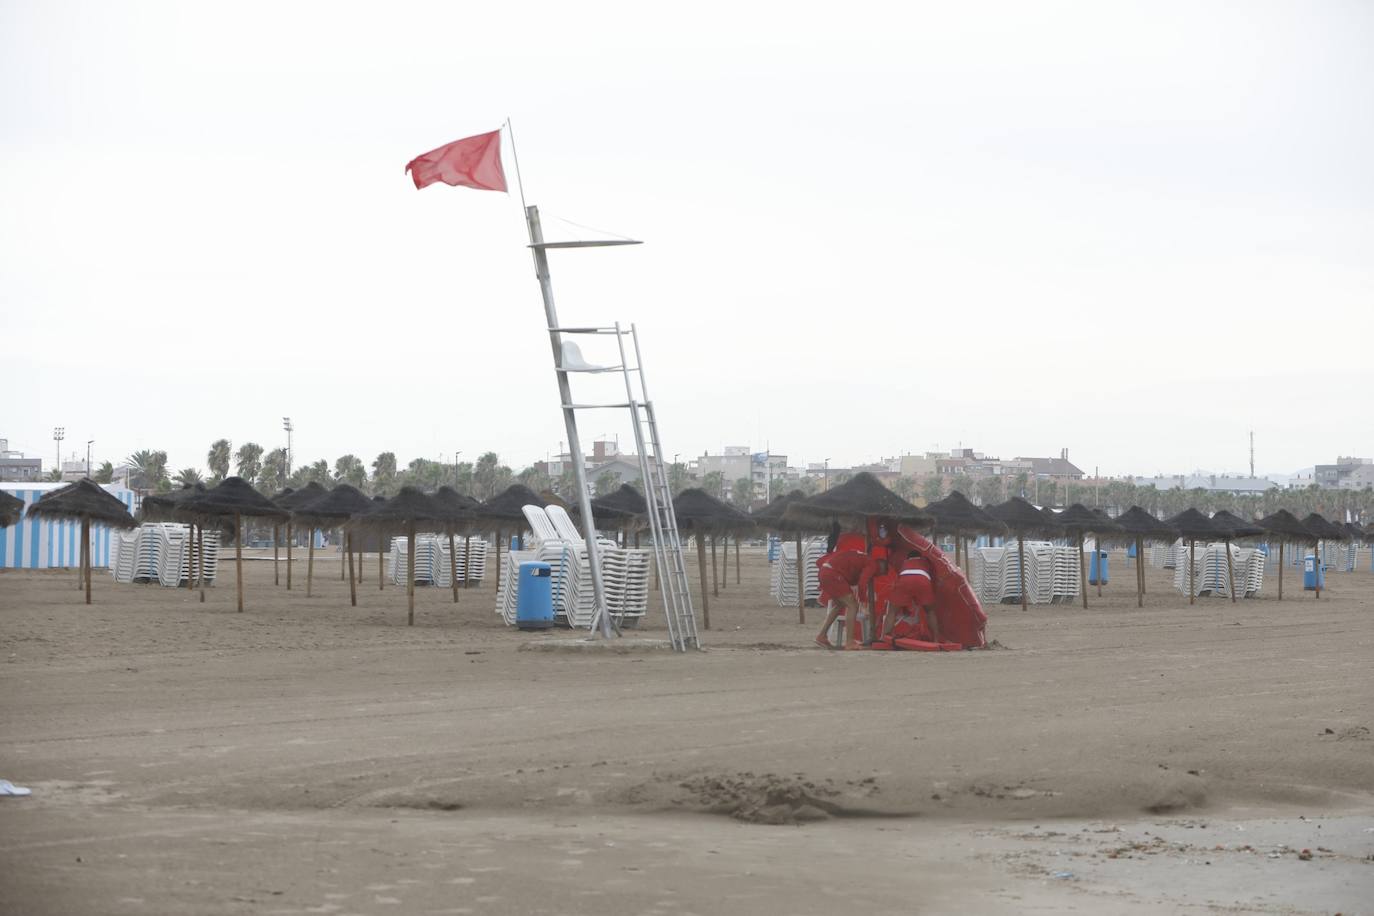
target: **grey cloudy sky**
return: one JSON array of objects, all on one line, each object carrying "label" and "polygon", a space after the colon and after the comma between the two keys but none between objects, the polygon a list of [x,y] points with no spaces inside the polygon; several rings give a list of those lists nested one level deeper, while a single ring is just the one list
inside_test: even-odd
[{"label": "grey cloudy sky", "polygon": [[[638,322],[668,451],[690,454],[741,443],[835,466],[962,443],[998,455],[1058,453],[1110,474],[1244,468],[1247,430],[1256,430],[1260,471],[1286,471],[1343,454],[1374,454],[1374,53],[1374,6],[1367,3],[591,4],[77,3],[0,2],[0,303],[8,363],[0,431],[16,447],[51,456],[51,427],[66,426],[68,447],[95,438],[97,459],[163,447],[173,468],[201,464],[213,438],[282,445],[281,416],[295,418],[297,461],[394,450],[401,460],[494,450],[515,467],[557,451],[563,432],[518,197],[437,186],[417,193],[401,170],[413,155],[514,118],[529,202],[539,204],[550,236],[596,235],[560,219],[646,240],[640,248],[554,254],[553,273],[564,322]],[[585,421],[584,438],[629,430],[609,416]]]}]

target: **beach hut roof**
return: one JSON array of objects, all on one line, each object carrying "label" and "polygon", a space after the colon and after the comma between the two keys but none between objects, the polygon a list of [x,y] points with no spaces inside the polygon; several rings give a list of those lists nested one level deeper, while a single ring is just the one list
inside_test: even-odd
[{"label": "beach hut roof", "polygon": [[1034,535],[1055,536],[1061,533],[1057,515],[1048,517],[1025,500],[1019,497],[1013,497],[1003,503],[988,507],[985,511],[994,518],[1004,523],[1009,530],[1020,535]]},{"label": "beach hut roof", "polygon": [[525,518],[522,510],[525,505],[533,505],[543,508],[547,504],[529,488],[521,484],[514,484],[501,493],[480,504],[475,511],[476,518],[481,521],[515,521],[524,524]]},{"label": "beach hut roof", "polygon": [[805,523],[828,522],[834,518],[858,519],[887,518],[918,527],[927,527],[933,520],[931,516],[891,491],[869,472],[860,472],[845,482],[823,493],[793,501],[784,512],[784,520]]},{"label": "beach hut roof", "polygon": [[241,477],[231,476],[206,492],[187,499],[181,507],[200,517],[215,518],[228,518],[237,515],[285,520],[290,513],[278,506],[257,491]]},{"label": "beach hut roof", "polygon": [[928,504],[925,508],[926,513],[934,517],[934,526],[938,531],[956,534],[975,535],[979,534],[1000,535],[1007,531],[1006,525],[972,503],[960,492],[954,491],[942,499]]},{"label": "beach hut roof", "polygon": [[333,528],[354,517],[369,513],[376,505],[357,489],[349,484],[340,484],[316,501],[293,510],[293,518],[297,523],[317,528]]},{"label": "beach hut roof", "polygon": [[1139,506],[1132,506],[1114,520],[1123,533],[1144,539],[1173,540],[1179,535],[1177,531]]},{"label": "beach hut roof", "polygon": [[705,531],[735,531],[752,527],[754,523],[750,516],[714,497],[699,488],[691,488],[681,492],[674,500],[674,510],[679,525]]},{"label": "beach hut roof", "polygon": [[1114,533],[1120,531],[1120,526],[1104,514],[1100,515],[1079,503],[1075,503],[1056,515],[1053,521],[1066,531],[1076,533],[1084,532],[1103,533]]},{"label": "beach hut roof", "polygon": [[1254,523],[1241,518],[1226,510],[1221,510],[1213,514],[1211,520],[1213,524],[1227,532],[1229,538],[1234,539],[1240,538],[1244,539],[1262,536],[1265,532],[1263,528]]},{"label": "beach hut roof", "polygon": [[1306,544],[1316,543],[1317,536],[1288,510],[1280,509],[1256,523],[1271,538],[1291,543]]},{"label": "beach hut roof", "polygon": [[310,481],[303,487],[271,500],[274,504],[295,514],[326,496],[330,491],[316,481]]},{"label": "beach hut roof", "polygon": [[17,522],[23,513],[25,504],[23,500],[10,494],[0,491],[0,527],[7,527]]},{"label": "beach hut roof", "polygon": [[133,528],[138,524],[122,502],[89,479],[82,479],[66,487],[49,492],[29,507],[27,515],[31,518],[46,518],[55,520],[88,518],[92,521],[118,528]]},{"label": "beach hut roof", "polygon": [[1220,538],[1225,535],[1225,531],[1212,523],[1211,519],[1194,508],[1188,508],[1166,520],[1166,524],[1177,530],[1183,538],[1190,540]]},{"label": "beach hut roof", "polygon": [[1338,540],[1342,541],[1350,539],[1348,533],[1342,528],[1338,527],[1322,516],[1316,513],[1311,513],[1302,520],[1302,524],[1318,537],[1324,540]]}]

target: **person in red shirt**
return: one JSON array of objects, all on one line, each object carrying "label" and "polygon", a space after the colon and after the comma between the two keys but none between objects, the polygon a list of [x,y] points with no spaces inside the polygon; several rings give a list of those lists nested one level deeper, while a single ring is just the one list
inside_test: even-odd
[{"label": "person in red shirt", "polygon": [[833,648],[826,635],[843,609],[844,617],[845,649],[860,649],[863,645],[853,638],[854,615],[861,612],[862,596],[866,595],[869,583],[881,570],[881,561],[860,550],[844,550],[826,554],[818,559],[820,598],[827,604],[828,612],[826,619],[815,640],[817,644],[825,648]]},{"label": "person in red shirt", "polygon": [[941,641],[939,622],[933,606],[935,599],[931,564],[918,553],[912,552],[904,563],[895,583],[889,592],[884,637],[890,636],[899,612],[908,613],[923,613],[933,641],[937,643]]}]

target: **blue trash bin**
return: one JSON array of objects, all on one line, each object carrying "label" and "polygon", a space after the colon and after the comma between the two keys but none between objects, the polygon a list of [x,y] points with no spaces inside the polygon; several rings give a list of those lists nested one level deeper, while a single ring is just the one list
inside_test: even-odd
[{"label": "blue trash bin", "polygon": [[1137,554],[1136,544],[1133,542],[1128,545],[1126,557],[1133,559],[1136,558]]},{"label": "blue trash bin", "polygon": [[1100,576],[1101,584],[1105,585],[1109,583],[1108,555],[1106,550],[1095,550],[1090,558],[1089,577],[1089,584],[1098,585]]},{"label": "blue trash bin", "polygon": [[551,565],[545,562],[529,561],[520,564],[518,574],[516,624],[520,630],[548,629],[554,625],[554,615],[551,584]]},{"label": "blue trash bin", "polygon": [[1324,573],[1315,555],[1306,555],[1303,560],[1304,572],[1304,590],[1316,590],[1320,588],[1325,588]]}]

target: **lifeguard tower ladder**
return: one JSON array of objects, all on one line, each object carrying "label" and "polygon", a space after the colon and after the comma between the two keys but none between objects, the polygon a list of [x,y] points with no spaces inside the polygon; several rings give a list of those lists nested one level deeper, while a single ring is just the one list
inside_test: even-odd
[{"label": "lifeguard tower ladder", "polygon": [[[532,251],[543,298],[570,453],[575,476],[596,608],[592,626],[606,638],[612,635],[614,624],[608,612],[584,460],[577,429],[576,411],[598,409],[625,409],[630,412],[670,642],[676,650],[699,649],[700,645],[683,552],[654,409],[647,392],[636,326],[561,327],[557,320],[547,256],[548,249],[603,247],[640,243],[625,239],[560,242],[544,242],[537,206],[527,206],[526,213]],[[570,376],[575,373],[616,373],[622,374],[627,401],[621,403],[578,403],[572,398]],[[615,335],[620,363],[608,366],[587,364],[575,342],[563,340],[564,335]],[[632,343],[633,361],[626,349],[626,338]]]}]

